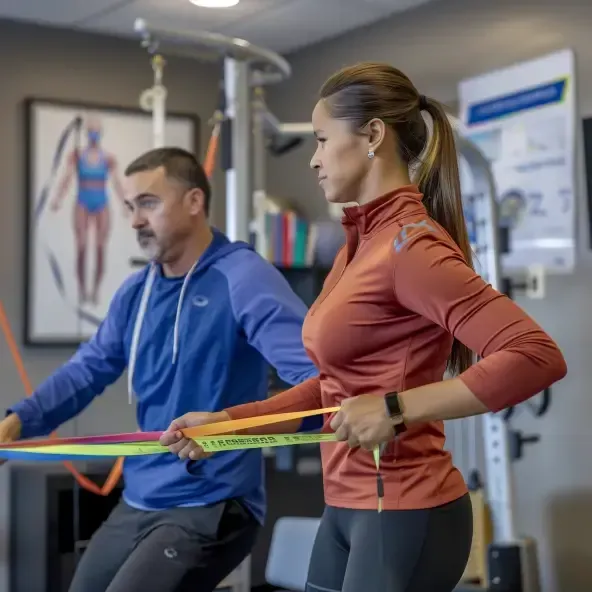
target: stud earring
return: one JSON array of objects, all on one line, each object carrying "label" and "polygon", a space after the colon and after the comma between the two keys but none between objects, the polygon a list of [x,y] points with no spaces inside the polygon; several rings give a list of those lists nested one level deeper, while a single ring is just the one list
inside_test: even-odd
[{"label": "stud earring", "polygon": [[368,158],[371,159],[374,157],[374,152],[373,150],[369,150],[368,153]]}]

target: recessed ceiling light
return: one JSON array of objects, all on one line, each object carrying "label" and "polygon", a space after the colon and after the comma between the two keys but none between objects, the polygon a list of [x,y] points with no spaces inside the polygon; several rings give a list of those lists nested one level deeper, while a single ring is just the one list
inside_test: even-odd
[{"label": "recessed ceiling light", "polygon": [[239,0],[188,0],[193,4],[200,7],[213,8],[227,8],[235,6],[239,3]]}]

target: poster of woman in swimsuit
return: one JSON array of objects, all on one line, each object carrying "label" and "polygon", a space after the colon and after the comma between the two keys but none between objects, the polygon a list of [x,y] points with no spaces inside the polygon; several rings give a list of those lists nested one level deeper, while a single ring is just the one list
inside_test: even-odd
[{"label": "poster of woman in swimsuit", "polygon": [[[152,119],[150,113],[92,105],[71,104],[42,99],[31,99],[26,102],[27,144],[26,191],[27,195],[25,295],[26,299],[25,342],[30,345],[77,345],[91,337],[106,314],[112,297],[126,277],[136,270],[130,262],[142,257],[125,203],[122,183],[124,171],[128,163],[153,146]],[[199,120],[193,115],[167,114],[166,143],[198,152]]]}]

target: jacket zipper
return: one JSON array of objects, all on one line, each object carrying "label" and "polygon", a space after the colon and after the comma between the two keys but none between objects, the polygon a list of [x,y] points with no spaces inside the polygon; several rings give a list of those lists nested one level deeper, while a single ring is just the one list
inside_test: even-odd
[{"label": "jacket zipper", "polygon": [[353,261],[359,250],[362,240],[363,239],[359,238],[354,254],[349,262],[346,263],[340,273],[339,276],[325,296],[320,300],[314,304],[310,311],[310,316],[314,316],[318,308],[329,296],[341,280],[347,268]]}]

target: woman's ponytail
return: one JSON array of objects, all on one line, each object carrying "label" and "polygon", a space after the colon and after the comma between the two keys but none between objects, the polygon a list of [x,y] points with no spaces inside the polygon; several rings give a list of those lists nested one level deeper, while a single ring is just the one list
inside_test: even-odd
[{"label": "woman's ponytail", "polygon": [[[446,230],[462,251],[469,266],[473,267],[472,254],[465,221],[461,196],[460,176],[454,132],[442,105],[436,101],[422,97],[420,106],[431,115],[433,123],[432,136],[418,166],[416,174],[416,182],[424,197],[423,201],[430,216]],[[472,364],[473,355],[470,349],[455,339],[449,363],[449,370],[457,375]]]}]

